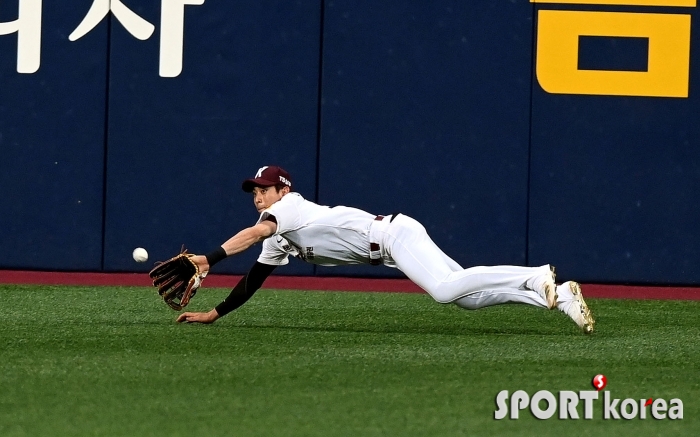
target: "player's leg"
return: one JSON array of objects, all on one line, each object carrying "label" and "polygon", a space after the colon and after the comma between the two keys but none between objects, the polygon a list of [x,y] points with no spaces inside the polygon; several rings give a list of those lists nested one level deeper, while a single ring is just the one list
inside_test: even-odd
[{"label": "player's leg", "polygon": [[454,301],[454,304],[462,308],[473,310],[495,305],[507,303],[522,303],[547,308],[546,304],[541,296],[531,290],[520,290],[513,291],[506,289],[480,291],[465,296]]},{"label": "player's leg", "polygon": [[580,285],[576,282],[570,281],[562,284],[557,287],[558,295],[558,309],[566,314],[582,329],[584,333],[589,334],[594,331],[595,320],[582,295]]},{"label": "player's leg", "polygon": [[[547,303],[542,295],[535,290],[550,273],[549,266],[533,267],[509,266],[475,267],[464,269],[456,269],[459,265],[448,257],[429,237],[422,225],[409,217],[401,215],[396,218],[393,225],[382,231],[385,235],[384,244],[389,246],[389,253],[398,267],[402,271],[414,282],[429,293],[437,301],[443,303],[455,302],[460,306],[473,309],[491,305],[506,303],[526,303],[547,308]],[[475,296],[466,299],[470,294]]]},{"label": "player's leg", "polygon": [[455,271],[460,271],[465,269],[441,250],[440,251],[442,254],[442,258],[443,260],[450,270]]}]

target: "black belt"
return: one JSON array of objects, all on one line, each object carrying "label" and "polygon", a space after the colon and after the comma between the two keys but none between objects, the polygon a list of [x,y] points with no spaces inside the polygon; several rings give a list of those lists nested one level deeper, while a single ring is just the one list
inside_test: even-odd
[{"label": "black belt", "polygon": [[[370,265],[379,265],[383,264],[381,256],[380,247],[378,243],[374,243],[370,242]],[[374,220],[377,221],[381,221],[386,217],[381,215],[377,215]],[[394,220],[399,213],[395,213],[391,215],[390,224]]]}]

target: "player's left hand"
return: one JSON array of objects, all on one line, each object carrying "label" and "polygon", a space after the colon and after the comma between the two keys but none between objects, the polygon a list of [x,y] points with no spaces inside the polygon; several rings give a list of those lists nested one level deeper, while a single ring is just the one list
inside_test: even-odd
[{"label": "player's left hand", "polygon": [[200,272],[200,273],[205,274],[209,272],[210,268],[206,257],[202,255],[195,255],[190,258],[198,267]]},{"label": "player's left hand", "polygon": [[220,317],[214,308],[209,312],[186,312],[179,315],[176,321],[178,323],[186,322],[189,323],[197,323],[208,324],[212,323]]}]

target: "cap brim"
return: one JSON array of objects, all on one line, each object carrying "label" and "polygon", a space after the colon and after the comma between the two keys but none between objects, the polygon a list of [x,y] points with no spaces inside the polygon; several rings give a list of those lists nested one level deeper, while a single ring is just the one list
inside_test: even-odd
[{"label": "cap brim", "polygon": [[276,185],[275,183],[261,178],[255,179],[248,179],[243,182],[242,187],[243,191],[249,193],[253,191],[254,187],[268,187]]}]

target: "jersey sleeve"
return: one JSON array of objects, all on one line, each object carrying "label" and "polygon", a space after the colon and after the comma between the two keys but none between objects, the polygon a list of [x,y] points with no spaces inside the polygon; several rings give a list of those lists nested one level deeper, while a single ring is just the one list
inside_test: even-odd
[{"label": "jersey sleeve", "polygon": [[276,236],[299,229],[301,222],[301,215],[292,195],[288,195],[283,198],[262,212],[258,221],[258,223],[274,217],[273,221],[275,221],[277,225],[277,229],[274,235]]},{"label": "jersey sleeve", "polygon": [[[289,252],[283,246],[288,243],[283,238],[276,236],[271,236],[263,241],[262,246],[262,250],[257,260],[259,263],[263,264],[276,266],[287,265],[289,262],[288,258]],[[282,241],[277,242],[278,239]]]}]

